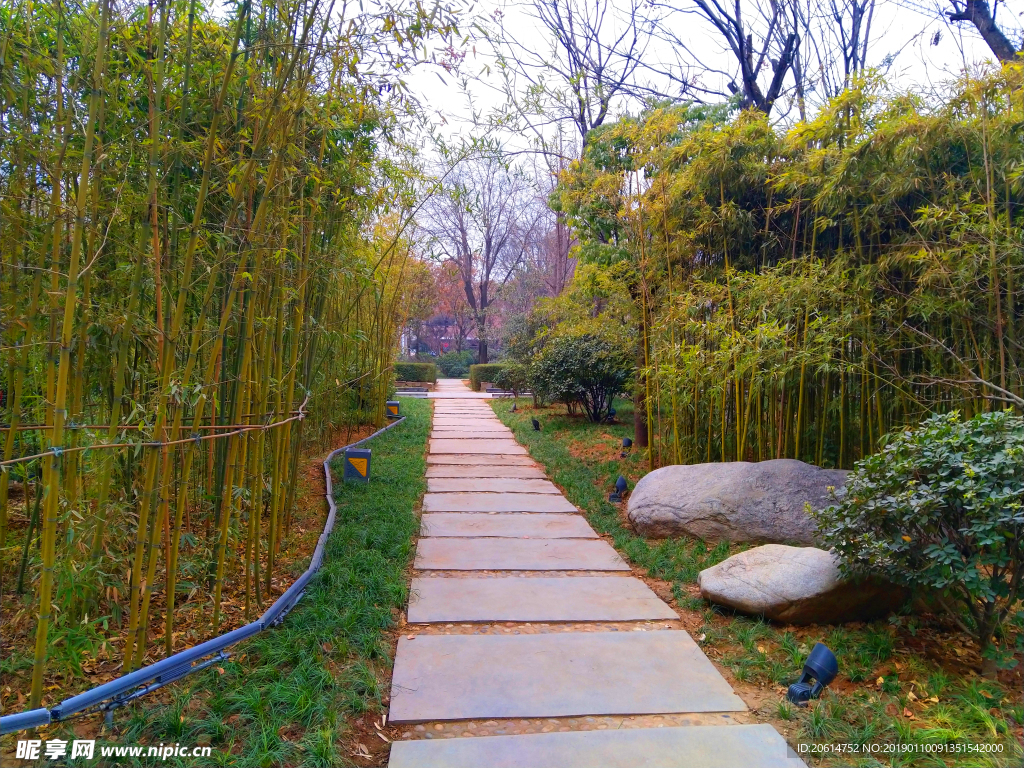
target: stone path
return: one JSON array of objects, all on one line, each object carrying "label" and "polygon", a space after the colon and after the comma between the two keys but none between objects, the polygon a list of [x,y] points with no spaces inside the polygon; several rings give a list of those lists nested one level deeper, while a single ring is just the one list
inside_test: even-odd
[{"label": "stone path", "polygon": [[481,398],[455,379],[437,383],[421,528],[405,630],[398,642],[388,720],[407,727],[392,747],[389,768],[727,768],[799,768],[802,764],[772,727],[736,723],[747,708],[691,638],[679,628],[676,613],[650,590],[546,477]]}]

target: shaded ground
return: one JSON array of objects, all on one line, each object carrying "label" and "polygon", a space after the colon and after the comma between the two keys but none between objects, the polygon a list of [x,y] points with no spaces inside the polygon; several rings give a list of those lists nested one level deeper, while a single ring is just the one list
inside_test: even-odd
[{"label": "shaded ground", "polygon": [[[79,573],[72,587],[59,588],[56,602],[60,609],[50,648],[50,660],[44,684],[44,706],[50,706],[75,694],[119,676],[127,631],[127,581],[118,581],[117,574]],[[36,620],[35,604],[38,573],[38,553],[32,548],[32,567],[27,571],[24,594],[17,593],[21,545],[3,550],[3,631],[0,635],[0,706],[5,713],[27,708],[33,658]],[[323,437],[323,445],[309,446],[300,461],[292,523],[277,556],[270,597],[263,596],[263,607],[283,593],[305,568],[324,524],[322,461],[332,447],[357,440],[375,431],[371,425],[343,426]],[[199,570],[206,567],[205,550],[186,546],[181,555],[173,640],[174,652],[196,645],[215,634],[210,620],[210,593],[201,582]],[[236,562],[224,585],[221,623],[216,635],[245,625],[264,610],[253,599],[247,615],[244,579],[239,576]],[[160,569],[152,599],[146,664],[164,657],[165,576]],[[108,584],[94,606],[86,611],[85,619],[70,627],[60,622],[72,594],[80,594],[93,579]],[[9,542],[23,540],[29,524],[21,492],[13,500]],[[108,549],[134,546],[133,537],[111,536]],[[261,574],[267,566],[267,552],[260,553]],[[112,566],[103,559],[96,565],[100,572]]]},{"label": "shaded ground", "polygon": [[[572,502],[583,510],[593,526],[644,572],[649,584],[680,611],[682,622],[752,710],[754,720],[772,723],[797,750],[800,746],[869,743],[888,753],[818,757],[802,752],[809,763],[817,765],[968,766],[1020,766],[1024,716],[1021,667],[1001,672],[998,682],[983,680],[974,671],[981,666],[973,642],[949,622],[932,615],[897,616],[888,621],[832,627],[795,627],[774,625],[712,609],[699,596],[695,582],[698,572],[741,549],[686,539],[653,541],[637,536],[625,518],[625,506],[607,502],[617,475],[625,475],[631,487],[647,471],[646,456],[634,449],[627,458],[620,458],[622,437],[632,437],[632,409],[618,401],[618,423],[592,426],[582,417],[568,417],[562,407],[535,409],[522,399],[516,413],[511,413],[511,401],[492,401],[495,411]],[[785,686],[794,680],[807,653],[816,641],[826,642],[840,657],[840,675],[822,699],[807,709],[792,708],[785,700]],[[531,417],[540,420],[541,432],[532,430]]]},{"label": "shaded ground", "polygon": [[[41,739],[97,738],[101,744],[122,745],[210,745],[213,756],[201,761],[191,758],[119,760],[118,765],[201,765],[289,766],[376,765],[378,760],[355,759],[362,751],[379,756],[388,746],[376,733],[386,699],[397,620],[407,595],[407,567],[412,555],[412,540],[418,526],[415,507],[424,489],[424,456],[430,420],[430,402],[402,399],[406,422],[371,442],[373,481],[368,485],[343,484],[335,477],[338,518],[327,548],[325,564],[300,603],[282,625],[233,648],[229,661],[174,684],[117,713],[114,734],[102,733],[100,719],[94,717],[55,726],[35,735]],[[314,543],[326,516],[321,464],[314,461],[303,475],[304,491],[298,506],[308,515],[308,527]],[[296,573],[305,569],[308,558],[295,562]],[[101,761],[73,761],[67,764],[98,765]],[[15,764],[5,748],[3,765]]]}]

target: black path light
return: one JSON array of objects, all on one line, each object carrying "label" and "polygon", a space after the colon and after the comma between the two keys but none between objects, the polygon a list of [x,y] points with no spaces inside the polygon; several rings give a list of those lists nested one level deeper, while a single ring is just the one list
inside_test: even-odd
[{"label": "black path light", "polygon": [[609,495],[609,501],[616,503],[623,501],[623,495],[627,489],[628,485],[626,479],[620,475],[616,481],[615,486],[615,491]]},{"label": "black path light", "polygon": [[624,437],[622,440],[622,451],[620,455],[621,458],[626,458],[628,455],[633,443],[632,439],[628,437]]},{"label": "black path light", "polygon": [[343,481],[347,482],[351,481],[356,482],[368,483],[370,478],[371,449],[349,448],[344,451],[343,477]]},{"label": "black path light", "polygon": [[541,426],[539,422],[536,418],[532,418],[531,420],[534,431],[540,431],[541,427]]},{"label": "black path light", "polygon": [[[787,697],[793,703],[802,707],[806,706],[810,699],[819,697],[826,686],[834,680],[838,672],[838,662],[836,657],[828,647],[821,643],[817,643],[812,650],[804,665],[802,674],[797,682],[789,686]],[[811,680],[815,681],[812,686]]]}]

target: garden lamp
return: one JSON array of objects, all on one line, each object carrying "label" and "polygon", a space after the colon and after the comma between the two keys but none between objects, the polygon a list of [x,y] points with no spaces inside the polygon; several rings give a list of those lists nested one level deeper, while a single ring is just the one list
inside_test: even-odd
[{"label": "garden lamp", "polygon": [[838,673],[838,662],[836,657],[828,647],[821,643],[817,643],[812,650],[804,664],[802,674],[797,682],[789,686],[787,697],[791,702],[801,707],[806,706],[810,699],[819,697],[826,686],[832,682]]},{"label": "garden lamp", "polygon": [[616,481],[615,486],[615,491],[609,495],[609,501],[616,503],[621,502],[623,495],[627,489],[628,485],[626,479],[620,475]]},{"label": "garden lamp", "polygon": [[541,427],[539,422],[536,418],[532,418],[531,420],[534,431],[540,431]]},{"label": "garden lamp", "polygon": [[626,458],[632,446],[632,440],[625,436],[622,440],[622,451],[619,458]]}]

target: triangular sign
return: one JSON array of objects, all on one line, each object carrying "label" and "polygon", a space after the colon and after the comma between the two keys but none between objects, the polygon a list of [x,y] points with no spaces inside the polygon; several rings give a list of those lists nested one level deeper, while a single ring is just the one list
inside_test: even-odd
[{"label": "triangular sign", "polygon": [[350,457],[348,460],[350,463],[362,477],[366,477],[368,460],[365,458],[354,458]]}]

